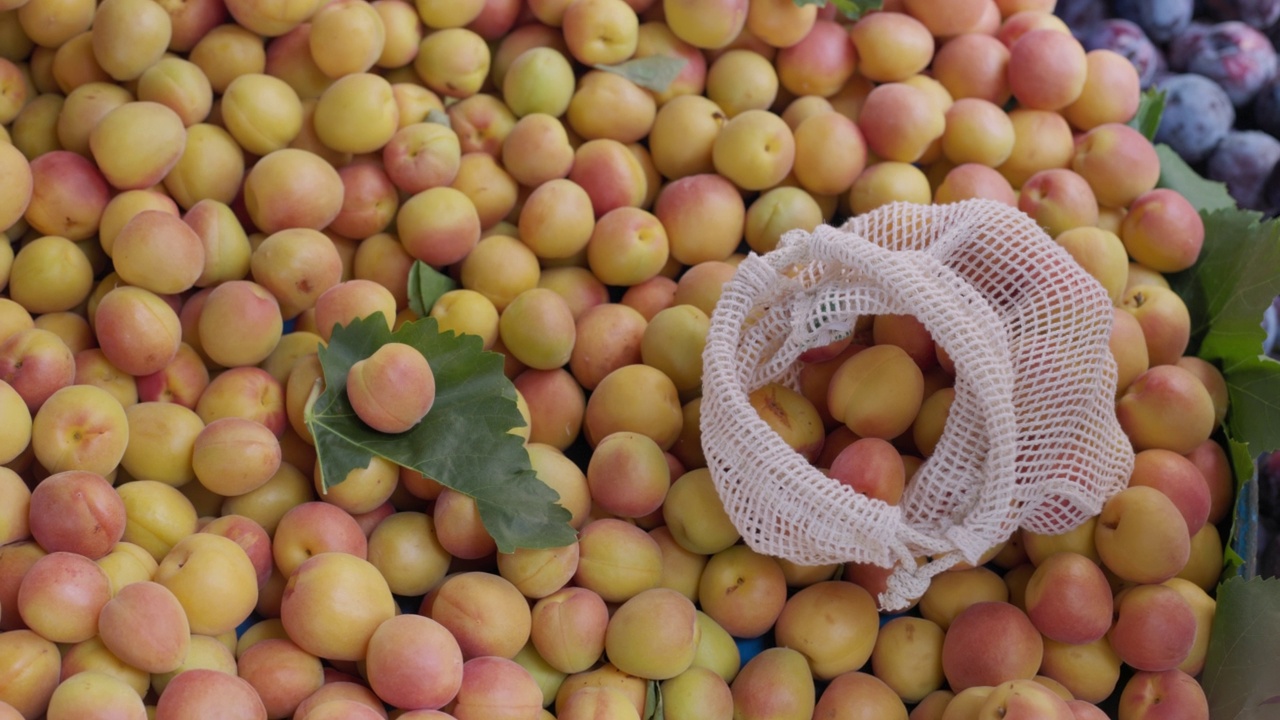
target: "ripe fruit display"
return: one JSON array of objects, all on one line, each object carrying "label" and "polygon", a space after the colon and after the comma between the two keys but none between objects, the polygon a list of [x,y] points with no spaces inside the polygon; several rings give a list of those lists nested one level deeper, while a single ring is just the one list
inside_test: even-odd
[{"label": "ripe fruit display", "polygon": [[1280,37],[1280,4],[1272,0],[1218,0],[1201,4],[1188,0],[1064,0],[1054,9],[1089,49],[1108,48],[1126,55],[1140,72],[1143,86],[1166,92],[1165,115],[1155,140],[1167,143],[1207,177],[1223,182],[1239,205],[1274,216],[1280,212],[1280,64],[1277,59],[1277,42]]},{"label": "ripe fruit display", "polygon": [[[605,720],[1097,718],[1208,717],[1204,685],[1225,545],[1230,545],[1239,447],[1221,442],[1238,417],[1263,418],[1210,348],[1230,345],[1185,289],[1222,232],[1261,248],[1263,226],[1216,214],[1167,176],[1169,153],[1151,144],[1140,74],[1122,54],[1080,43],[1046,0],[891,0],[858,18],[856,3],[794,0],[0,0],[0,718]],[[897,202],[941,205],[978,198],[1021,211],[1099,286],[1116,374],[1103,409],[1126,432],[1137,458],[1131,478],[1086,522],[1055,536],[1017,530],[976,560],[939,573],[911,609],[889,614],[880,601],[890,569],[852,562],[807,566],[758,552],[728,518],[701,439],[703,357],[722,290],[747,254]],[[841,492],[865,495],[891,513],[915,512],[911,480],[957,423],[965,371],[913,313],[865,315],[750,394],[751,415]]]}]

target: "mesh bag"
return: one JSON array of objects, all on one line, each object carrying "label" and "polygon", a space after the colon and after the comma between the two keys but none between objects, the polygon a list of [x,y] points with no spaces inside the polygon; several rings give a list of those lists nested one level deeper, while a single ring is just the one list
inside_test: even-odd
[{"label": "mesh bag", "polygon": [[[903,609],[924,593],[932,576],[961,562],[973,563],[1020,527],[1045,535],[1068,531],[1099,512],[1104,501],[1126,485],[1134,454],[1114,414],[1116,370],[1109,348],[1113,306],[1104,289],[1024,213],[998,202],[972,200],[935,206],[895,203],[854,218],[842,227],[788,232],[773,252],[746,258],[724,290],[714,312],[703,357],[702,442],[710,471],[729,517],[753,550],[804,565],[856,562],[894,569],[879,600],[885,610]],[[799,354],[847,336],[860,315],[907,314],[917,317],[955,362],[955,399],[937,448],[908,483],[899,506],[861,495],[823,474],[787,445],[749,405],[748,393],[773,381],[798,390]]]}]

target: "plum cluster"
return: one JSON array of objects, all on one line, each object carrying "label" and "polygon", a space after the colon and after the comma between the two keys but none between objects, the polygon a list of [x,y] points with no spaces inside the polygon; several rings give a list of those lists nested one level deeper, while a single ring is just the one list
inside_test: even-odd
[{"label": "plum cluster", "polygon": [[1156,87],[1167,93],[1167,105],[1155,140],[1168,144],[1205,176],[1223,183],[1240,206],[1273,216],[1280,212],[1280,74],[1277,70],[1277,40],[1280,36],[1280,3],[1269,0],[1216,0],[1205,3],[1183,0],[1063,0],[1056,10],[1088,48],[1111,48],[1127,56],[1139,71],[1144,87]]},{"label": "plum cluster", "polygon": [[[640,720],[659,687],[668,720],[1098,718],[1106,704],[1120,720],[1209,717],[1200,683],[1233,488],[1225,452],[1210,436],[1228,408],[1219,370],[1187,356],[1191,316],[1164,277],[1196,263],[1206,229],[1187,199],[1156,186],[1160,161],[1151,143],[1131,127],[1143,79],[1124,53],[1082,45],[1048,0],[899,0],[856,21],[788,0],[0,0],[0,719],[129,718],[489,720]],[[747,253],[772,251],[782,236],[900,202],[947,203],[972,198],[1000,201],[1027,213],[1111,298],[1116,416],[1136,452],[1132,478],[1091,520],[1060,536],[1018,531],[975,563],[939,574],[910,611],[889,617],[877,602],[890,569],[852,564],[805,567],[753,551],[725,513],[700,440],[702,353],[721,291]],[[379,456],[324,489],[305,410],[324,374],[317,354],[342,324],[380,314],[390,329],[417,319],[407,281],[418,262],[457,282],[421,314],[501,355],[526,425],[516,429],[537,477],[557,492],[578,538],[570,545],[500,553],[472,498]],[[948,425],[956,375],[946,352],[914,316],[863,317],[838,344],[808,350],[788,382],[755,389],[755,412],[843,492],[863,493],[892,513]],[[349,400],[364,422],[394,438],[433,408],[434,377],[415,349],[388,344],[348,369]],[[654,60],[682,63],[671,82],[653,83]]]}]

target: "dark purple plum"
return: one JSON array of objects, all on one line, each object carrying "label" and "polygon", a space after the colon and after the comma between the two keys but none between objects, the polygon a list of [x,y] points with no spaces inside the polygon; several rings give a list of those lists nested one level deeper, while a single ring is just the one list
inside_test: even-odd
[{"label": "dark purple plum", "polygon": [[1115,14],[1119,17],[1133,22],[1143,29],[1151,40],[1160,44],[1168,42],[1183,32],[1192,21],[1195,9],[1195,0],[1116,0],[1114,4]]},{"label": "dark purple plum", "polygon": [[1203,75],[1220,84],[1237,107],[1246,105],[1259,90],[1277,75],[1277,50],[1263,33],[1239,21],[1227,21],[1212,26],[1204,37],[1199,41],[1187,59],[1186,71]]},{"label": "dark purple plum", "polygon": [[1200,47],[1214,25],[1200,21],[1194,21],[1180,34],[1167,44],[1165,51],[1165,57],[1170,70],[1178,73],[1187,72],[1187,68],[1192,57],[1200,51]]},{"label": "dark purple plum", "polygon": [[1260,130],[1231,131],[1222,139],[1209,157],[1205,173],[1209,179],[1225,183],[1229,192],[1241,208],[1263,211],[1269,210],[1264,191],[1267,182],[1280,159],[1280,141]]},{"label": "dark purple plum", "polygon": [[[1262,516],[1280,520],[1280,452],[1273,452],[1260,455],[1257,460],[1258,480],[1258,511]],[[1273,316],[1280,308],[1275,307],[1280,304],[1280,298],[1273,302],[1272,310],[1269,314]],[[1270,320],[1264,316],[1264,328]]]},{"label": "dark purple plum", "polygon": [[[1258,572],[1264,577],[1280,577],[1280,515],[1280,453],[1273,452],[1260,455],[1257,460],[1258,532],[1259,563]],[[1268,322],[1274,321],[1276,308],[1273,304]]]},{"label": "dark purple plum", "polygon": [[1137,24],[1120,18],[1111,18],[1095,24],[1083,31],[1080,40],[1087,50],[1104,49],[1112,50],[1127,58],[1138,71],[1141,87],[1146,88],[1153,84],[1156,77],[1166,69],[1163,56],[1157,47]]},{"label": "dark purple plum", "polygon": [[1259,522],[1258,533],[1259,540],[1258,547],[1260,548],[1257,571],[1260,577],[1268,578],[1280,576],[1280,535],[1271,530],[1276,523],[1268,518],[1264,518]]},{"label": "dark purple plum", "polygon": [[1257,127],[1275,137],[1280,138],[1280,77],[1277,77],[1261,89],[1254,100],[1253,109],[1253,116]]},{"label": "dark purple plum", "polygon": [[1235,110],[1225,91],[1216,83],[1200,75],[1188,74],[1177,74],[1164,77],[1157,86],[1167,92],[1166,105],[1155,140],[1167,144],[1189,163],[1197,163],[1205,159],[1224,136],[1231,130],[1235,122]]},{"label": "dark purple plum", "polygon": [[[1273,169],[1264,189],[1264,203],[1267,207],[1262,211],[1269,216],[1274,217],[1280,214],[1280,164]],[[1274,343],[1272,347],[1272,353],[1280,357],[1280,343]],[[1277,303],[1280,303],[1280,298],[1277,298]]]},{"label": "dark purple plum", "polygon": [[1053,13],[1061,19],[1071,28],[1078,39],[1085,29],[1106,19],[1109,15],[1106,0],[1058,0]]},{"label": "dark purple plum", "polygon": [[1258,29],[1265,30],[1275,25],[1280,19],[1280,0],[1208,0],[1207,7],[1214,17],[1220,20],[1238,20]]}]

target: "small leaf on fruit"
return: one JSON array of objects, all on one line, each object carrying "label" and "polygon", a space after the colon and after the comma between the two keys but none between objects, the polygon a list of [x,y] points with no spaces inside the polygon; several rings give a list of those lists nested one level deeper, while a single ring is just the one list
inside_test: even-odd
[{"label": "small leaf on fruit", "polygon": [[1230,578],[1217,588],[1216,609],[1201,682],[1209,702],[1210,716],[1213,720],[1258,720],[1276,717],[1276,709],[1261,706],[1273,704],[1280,693],[1280,675],[1274,671],[1276,637],[1280,637],[1280,579]]},{"label": "small leaf on fruit", "polygon": [[626,61],[616,65],[593,65],[595,69],[614,73],[622,76],[639,86],[659,93],[665,92],[687,64],[687,59],[660,54]]},{"label": "small leaf on fruit", "polygon": [[415,261],[410,270],[408,282],[409,308],[420,317],[427,317],[438,298],[457,287],[456,282],[449,277],[435,270],[421,261]]},{"label": "small leaf on fruit", "polygon": [[1280,277],[1273,269],[1280,266],[1280,220],[1263,221],[1261,214],[1233,209],[1200,213],[1205,223],[1205,241],[1199,260],[1191,269],[1168,277],[1171,285],[1186,304],[1193,320],[1190,351],[1220,367],[1231,393],[1227,421],[1230,437],[1248,445],[1252,454],[1280,448],[1280,363],[1265,356],[1263,346],[1267,334],[1262,324],[1263,315],[1280,291]]},{"label": "small leaf on fruit", "polygon": [[1139,107],[1135,115],[1128,124],[1142,133],[1149,140],[1153,140],[1159,127],[1162,115],[1165,107],[1167,92],[1153,87],[1141,95]]},{"label": "small leaf on fruit", "polygon": [[[326,387],[306,414],[306,424],[314,436],[323,489],[341,483],[352,470],[367,467],[375,455],[417,471],[475,500],[483,524],[502,553],[520,548],[558,547],[573,543],[577,535],[569,525],[570,512],[558,504],[558,494],[535,475],[521,438],[508,431],[523,424],[512,383],[504,376],[502,355],[483,350],[479,336],[439,331],[435,318],[425,317],[391,331],[381,313],[335,328],[328,345],[318,350]],[[435,402],[423,420],[405,433],[383,434],[360,422],[347,398],[346,379],[349,368],[388,342],[406,343],[423,353],[433,370],[436,386]]]}]

